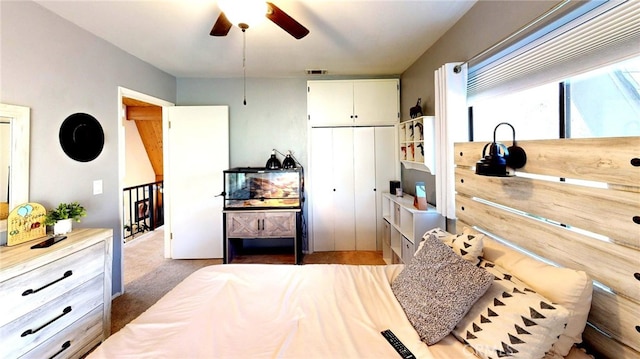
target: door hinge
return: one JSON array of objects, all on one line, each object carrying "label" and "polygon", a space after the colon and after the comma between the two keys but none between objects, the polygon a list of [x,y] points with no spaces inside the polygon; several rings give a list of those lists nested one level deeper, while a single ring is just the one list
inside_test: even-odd
[{"label": "door hinge", "polygon": [[308,93],[310,93],[310,87],[308,85]]},{"label": "door hinge", "polygon": [[168,121],[168,129],[171,129],[171,121]]},{"label": "door hinge", "polygon": [[173,234],[171,231],[169,236],[170,238],[170,240],[173,240]]}]

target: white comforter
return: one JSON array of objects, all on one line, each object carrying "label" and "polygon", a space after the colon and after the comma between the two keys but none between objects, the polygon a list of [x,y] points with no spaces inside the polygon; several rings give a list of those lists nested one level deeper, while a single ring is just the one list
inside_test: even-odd
[{"label": "white comforter", "polygon": [[313,265],[296,266],[283,265],[232,264],[206,267],[191,275],[147,311],[100,345],[89,357],[94,358],[400,358],[379,332],[390,328],[417,358],[432,358],[429,348],[420,340],[391,291],[390,282],[403,269],[402,265],[380,266]]}]

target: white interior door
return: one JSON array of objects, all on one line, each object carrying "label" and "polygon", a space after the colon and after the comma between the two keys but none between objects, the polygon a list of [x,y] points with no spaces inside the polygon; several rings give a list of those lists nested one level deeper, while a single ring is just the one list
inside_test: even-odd
[{"label": "white interior door", "polygon": [[375,148],[375,127],[360,127],[354,129],[353,154],[354,152],[353,166],[354,170],[355,228],[355,250],[363,250],[372,251],[376,250],[376,203]]},{"label": "white interior door", "polygon": [[176,259],[211,258],[223,258],[223,228],[222,219],[223,197],[215,197],[223,191],[223,171],[229,167],[229,129],[228,106],[178,106],[163,108],[164,133],[164,153],[165,211],[169,216],[165,223],[165,238],[170,244],[170,257]]}]

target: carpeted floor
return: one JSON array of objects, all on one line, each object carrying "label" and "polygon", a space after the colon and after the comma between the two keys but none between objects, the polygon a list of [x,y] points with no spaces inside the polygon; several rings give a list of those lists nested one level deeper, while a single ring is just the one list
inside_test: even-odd
[{"label": "carpeted floor", "polygon": [[124,244],[124,279],[125,293],[112,300],[111,323],[111,332],[114,333],[143,312],[190,274],[205,266],[222,263],[222,259],[190,260],[174,260],[164,258],[164,246],[163,242],[164,230],[161,228],[153,232],[148,233]]},{"label": "carpeted floor", "polygon": [[[116,332],[147,309],[190,274],[203,267],[211,265],[222,264],[222,259],[190,260],[175,260],[163,258],[163,242],[164,230],[161,228],[128,242],[124,246],[124,277],[125,293],[112,301],[111,325],[111,333]],[[321,264],[326,263],[337,264],[378,265],[385,264],[380,251],[345,251],[341,252],[318,252],[304,256],[303,264]],[[290,264],[294,263],[293,254],[260,254],[240,255],[234,258],[233,263],[249,263]]]}]

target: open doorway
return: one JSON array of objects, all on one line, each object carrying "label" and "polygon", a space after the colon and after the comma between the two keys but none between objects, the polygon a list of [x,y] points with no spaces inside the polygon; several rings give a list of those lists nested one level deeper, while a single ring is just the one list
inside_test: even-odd
[{"label": "open doorway", "polygon": [[123,96],[122,101],[124,117],[123,124],[125,135],[125,169],[123,179],[123,201],[122,205],[123,229],[123,238],[125,242],[133,240],[148,232],[153,231],[164,224],[163,189],[164,172],[163,167],[163,140],[162,107],[154,104]]},{"label": "open doorway", "polygon": [[[143,235],[151,234],[157,229],[161,229],[164,222],[163,199],[163,137],[162,112],[163,106],[171,106],[175,104],[138,92],[120,87],[118,92],[120,109],[119,144],[119,157],[120,202],[123,208],[120,212],[121,226],[121,271],[123,280],[120,293],[124,293],[125,279],[126,274],[124,260],[125,243]],[[159,240],[159,246],[164,247],[164,242]]]}]

